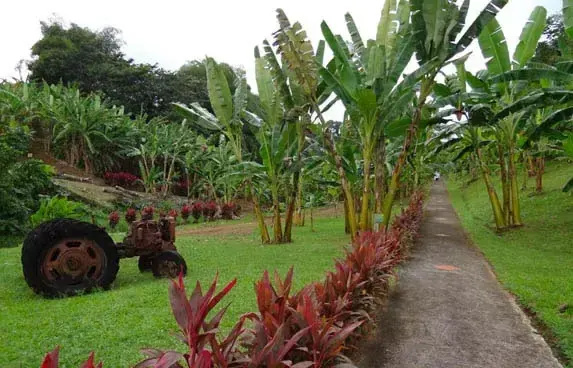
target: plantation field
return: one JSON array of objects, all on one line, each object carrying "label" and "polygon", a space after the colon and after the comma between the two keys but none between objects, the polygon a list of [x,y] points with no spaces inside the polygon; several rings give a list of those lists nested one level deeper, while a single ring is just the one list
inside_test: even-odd
[{"label": "plantation field", "polygon": [[[551,330],[557,339],[553,342],[558,344],[569,360],[573,358],[573,197],[561,192],[561,187],[573,174],[571,165],[558,164],[548,166],[544,181],[544,193],[537,195],[529,195],[535,179],[529,181],[530,189],[522,192],[521,196],[522,214],[525,225],[522,229],[515,229],[498,236],[490,228],[492,214],[482,181],[475,182],[463,189],[460,181],[452,180],[448,182],[451,199],[464,227],[473,241],[483,252],[492,265],[499,279],[518,299],[520,303],[535,312]],[[562,312],[558,309],[565,304],[569,306]]]},{"label": "plantation field", "polygon": [[[37,296],[28,288],[23,278],[20,263],[20,248],[0,249],[0,338],[0,368],[39,366],[43,355],[57,345],[61,346],[61,367],[77,367],[93,349],[106,367],[125,367],[133,365],[143,357],[139,352],[140,348],[150,347],[185,350],[183,345],[170,334],[178,329],[171,313],[168,297],[168,281],[155,279],[152,275],[139,273],[136,258],[121,260],[119,273],[112,290],[63,299],[47,300]],[[261,277],[263,269],[278,270],[283,276],[291,265],[295,265],[294,283],[297,288],[314,280],[320,280],[326,271],[332,267],[334,258],[341,254],[349,239],[344,233],[344,217],[322,217],[315,220],[316,232],[310,232],[310,225],[294,228],[294,244],[262,246],[256,230],[245,233],[245,222],[232,223],[213,227],[190,225],[179,228],[178,248],[188,263],[189,271],[185,280],[188,288],[192,288],[197,279],[207,286],[218,271],[220,275],[220,285],[237,276],[239,282],[223,302],[231,303],[222,324],[223,329],[229,329],[241,314],[255,310],[256,302],[252,284]],[[213,234],[204,232],[209,228],[220,228],[225,226],[239,226],[240,231],[223,231]]]}]

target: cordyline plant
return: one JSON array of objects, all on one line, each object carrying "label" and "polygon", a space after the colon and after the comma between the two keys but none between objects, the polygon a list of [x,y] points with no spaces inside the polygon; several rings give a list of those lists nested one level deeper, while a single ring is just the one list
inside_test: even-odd
[{"label": "cordyline plant", "polygon": [[218,327],[227,307],[223,308],[208,320],[208,315],[221,300],[236,285],[236,279],[232,280],[219,292],[215,292],[218,278],[218,274],[208,290],[203,294],[199,281],[188,299],[181,273],[177,281],[172,281],[169,294],[173,313],[181,332],[177,337],[188,346],[188,352],[184,354],[173,351],[163,351],[155,349],[146,349],[142,352],[149,357],[135,366],[136,368],[153,367],[163,367],[176,368],[181,367],[198,368],[215,366],[220,367],[227,367],[240,358],[240,354],[236,350],[238,339],[243,332],[243,324],[248,316],[243,316],[227,336],[221,340],[217,338]]},{"label": "cordyline plant", "polygon": [[150,206],[147,206],[143,208],[141,215],[142,220],[153,220],[154,208]]},{"label": "cordyline plant", "polygon": [[111,229],[114,229],[117,225],[119,222],[120,217],[117,211],[113,211],[108,215],[109,225]]},{"label": "cordyline plant", "polygon": [[203,214],[206,220],[210,221],[214,220],[214,217],[217,211],[217,205],[215,201],[210,201],[203,204]]},{"label": "cordyline plant", "polygon": [[[215,308],[236,284],[236,279],[231,281],[216,294],[217,276],[204,294],[198,281],[191,295],[187,297],[182,275],[171,283],[169,293],[172,311],[180,330],[178,337],[189,349],[186,353],[153,349],[142,350],[147,357],[134,367],[139,368],[202,368],[221,367],[261,368],[266,367],[277,368],[290,367],[297,368],[341,366],[354,367],[344,354],[364,332],[371,320],[370,316],[387,290],[388,279],[393,269],[404,257],[404,252],[410,245],[419,230],[423,209],[423,194],[415,193],[411,198],[408,208],[397,216],[390,231],[366,232],[357,237],[343,259],[336,261],[335,269],[327,273],[324,281],[311,284],[292,296],[293,267],[282,280],[275,271],[273,283],[267,270],[255,284],[258,312],[243,315],[227,335],[221,335],[218,329],[227,307],[215,312]],[[58,368],[58,348],[47,355],[41,368]],[[93,352],[81,368],[102,368],[101,364],[94,366]],[[244,327],[247,321],[251,322],[251,328]]]},{"label": "cordyline plant", "polygon": [[202,202],[194,202],[191,207],[191,213],[193,217],[196,220],[193,222],[197,223],[201,217],[203,213],[204,209],[204,203]]},{"label": "cordyline plant", "polygon": [[[41,368],[59,368],[59,347],[56,347],[52,352],[47,353],[40,367]],[[103,363],[101,362],[97,364],[94,363],[94,353],[92,352],[89,356],[88,360],[83,363],[79,368],[103,368]]]},{"label": "cordyline plant", "polygon": [[135,209],[133,208],[129,208],[126,210],[125,217],[126,221],[130,224],[136,220],[137,213]]},{"label": "cordyline plant", "polygon": [[186,224],[191,213],[191,208],[188,204],[184,204],[181,209],[181,215]]}]

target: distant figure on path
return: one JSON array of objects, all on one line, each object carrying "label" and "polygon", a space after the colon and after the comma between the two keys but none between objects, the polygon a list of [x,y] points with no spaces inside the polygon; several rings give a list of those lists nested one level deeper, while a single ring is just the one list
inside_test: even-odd
[{"label": "distant figure on path", "polygon": [[437,170],[434,174],[434,181],[438,181],[440,178],[440,174]]}]

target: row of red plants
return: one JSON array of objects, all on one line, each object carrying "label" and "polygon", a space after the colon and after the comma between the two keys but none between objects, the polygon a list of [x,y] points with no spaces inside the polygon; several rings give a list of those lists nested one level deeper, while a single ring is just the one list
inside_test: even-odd
[{"label": "row of red plants", "polygon": [[106,184],[114,186],[117,185],[124,187],[130,187],[134,185],[140,178],[130,173],[124,172],[106,172],[104,175],[104,179]]},{"label": "row of red plants", "polygon": [[[172,311],[180,330],[179,339],[187,345],[187,352],[164,351],[156,349],[142,350],[147,357],[134,367],[141,368],[149,367],[184,368],[270,367],[274,368],[291,367],[297,368],[341,366],[352,367],[350,360],[343,355],[371,328],[372,314],[387,293],[390,278],[396,265],[402,260],[417,235],[423,214],[423,195],[417,192],[411,198],[408,208],[397,217],[388,231],[362,233],[347,251],[344,258],[336,260],[334,270],[327,273],[324,281],[312,283],[296,293],[292,292],[293,268],[289,270],[285,278],[281,279],[276,272],[272,281],[267,270],[255,285],[258,312],[244,314],[227,335],[219,334],[219,326],[226,310],[226,306],[215,313],[214,309],[236,284],[236,279],[231,281],[220,291],[216,293],[217,277],[204,293],[199,282],[188,297],[181,274],[170,286],[169,295]],[[58,349],[47,355],[41,368],[57,368]],[[91,354],[84,366],[90,368],[96,367]]]},{"label": "row of red plants", "polygon": [[[202,216],[207,221],[213,221],[217,212],[219,207],[215,201],[203,202],[197,201],[190,205],[186,204],[181,207],[181,216],[186,223],[191,215],[195,220],[196,224]],[[230,220],[239,214],[239,207],[230,202],[231,203],[225,203],[219,208],[221,209],[220,214],[222,219]],[[141,218],[144,220],[152,220],[156,211],[154,207],[148,206],[141,209]],[[115,228],[119,222],[120,216],[117,211],[113,211],[107,216],[111,230]],[[133,208],[127,208],[125,215],[125,219],[129,224],[137,219],[137,211]],[[179,212],[175,209],[171,209],[168,211],[160,211],[158,216],[163,217],[167,215],[176,219],[179,215]]]}]

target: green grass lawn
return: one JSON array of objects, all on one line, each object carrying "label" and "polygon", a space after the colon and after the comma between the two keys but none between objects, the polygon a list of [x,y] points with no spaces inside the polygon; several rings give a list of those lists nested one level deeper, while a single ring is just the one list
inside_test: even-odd
[{"label": "green grass lawn", "polygon": [[[500,236],[492,231],[493,218],[485,187],[480,180],[462,189],[461,181],[449,180],[448,185],[451,199],[464,227],[469,233],[473,241],[484,253],[493,266],[502,284],[516,295],[521,303],[537,313],[543,322],[551,329],[558,340],[558,344],[569,360],[573,360],[573,196],[561,192],[561,188],[573,174],[573,165],[562,163],[549,165],[544,179],[545,193],[531,197],[531,187],[535,185],[533,178],[529,180],[530,189],[525,191],[521,197],[522,215],[525,227],[512,230]],[[565,313],[560,313],[558,309],[563,304],[570,305]]]},{"label": "green grass lawn", "polygon": [[[45,353],[57,345],[61,346],[62,367],[78,367],[93,349],[97,358],[101,358],[107,367],[128,367],[141,359],[140,348],[152,347],[184,351],[184,347],[169,333],[178,330],[171,313],[168,298],[168,281],[154,279],[152,275],[139,273],[136,258],[121,260],[119,273],[112,290],[63,299],[49,300],[36,296],[27,286],[23,278],[20,261],[20,248],[0,249],[0,367],[38,367]],[[311,232],[309,225],[294,230],[295,244],[262,246],[256,233],[247,235],[195,236],[180,237],[177,241],[178,248],[185,258],[190,268],[185,283],[190,289],[197,280],[208,284],[219,270],[220,285],[237,276],[239,282],[224,301],[232,302],[222,323],[223,329],[229,329],[241,314],[255,310],[256,304],[253,285],[265,269],[278,270],[283,276],[291,265],[295,266],[295,285],[298,289],[309,282],[321,279],[326,271],[333,266],[333,258],[338,257],[349,240],[344,233],[343,217],[315,219],[315,232]]]}]

